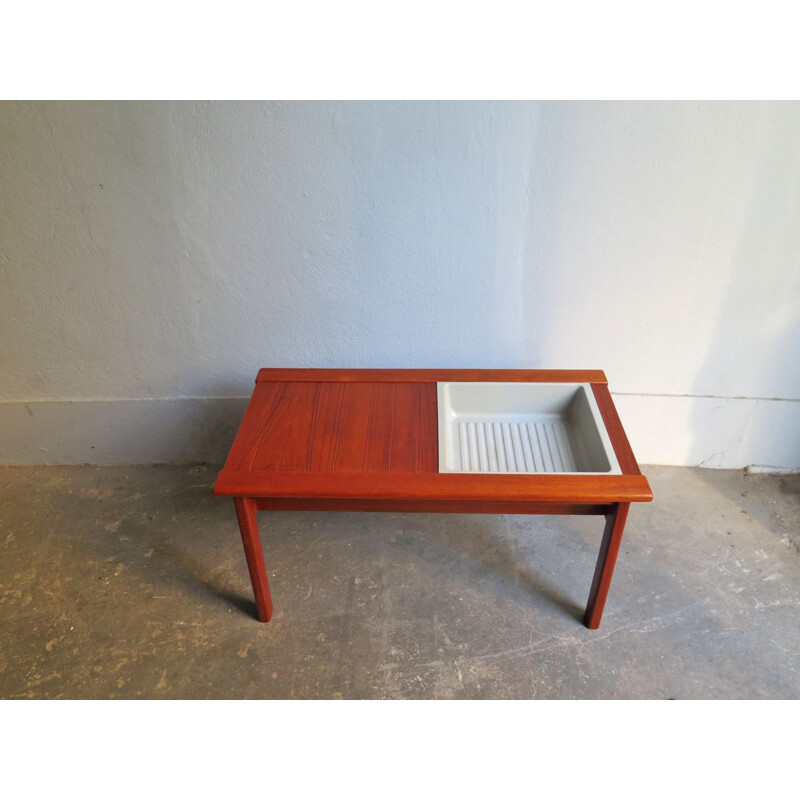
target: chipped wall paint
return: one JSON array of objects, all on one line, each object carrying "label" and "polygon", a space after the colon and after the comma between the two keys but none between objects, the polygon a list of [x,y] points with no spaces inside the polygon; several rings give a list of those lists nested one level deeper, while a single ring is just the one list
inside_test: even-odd
[{"label": "chipped wall paint", "polygon": [[453,367],[599,367],[606,371],[637,455],[644,462],[732,467],[753,464],[800,467],[800,225],[800,106],[796,103],[138,103],[0,103],[1,309],[0,461],[7,463],[118,463],[217,459],[230,441],[242,402],[260,366]]}]

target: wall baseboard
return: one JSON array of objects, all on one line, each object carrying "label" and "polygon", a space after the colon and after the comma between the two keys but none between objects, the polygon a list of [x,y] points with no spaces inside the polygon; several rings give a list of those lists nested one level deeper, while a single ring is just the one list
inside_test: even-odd
[{"label": "wall baseboard", "polygon": [[[162,399],[0,402],[0,465],[83,464],[109,465],[159,463],[182,464],[223,463],[247,405],[247,398],[173,398]],[[718,468],[742,468],[752,465],[770,465],[771,471],[784,472],[800,469],[800,403],[769,400],[729,399],[625,394],[613,396],[639,463]]]},{"label": "wall baseboard", "polygon": [[157,399],[13,402],[0,403],[0,463],[17,465],[34,464],[84,464],[109,465],[151,463],[189,464],[224,462],[247,405],[247,398],[171,398]]},{"label": "wall baseboard", "polygon": [[800,403],[780,400],[647,395],[614,395],[614,400],[636,456],[640,463],[734,469],[755,465],[771,465],[774,472],[786,472],[800,467]]}]

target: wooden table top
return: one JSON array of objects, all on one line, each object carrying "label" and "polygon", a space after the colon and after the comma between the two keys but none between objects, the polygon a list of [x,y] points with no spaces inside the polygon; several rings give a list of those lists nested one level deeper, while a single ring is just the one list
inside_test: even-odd
[{"label": "wooden table top", "polygon": [[[640,472],[608,390],[603,371],[553,370],[390,370],[262,369],[228,458],[214,486],[215,495],[269,498],[269,508],[342,508],[430,510],[469,510],[509,513],[552,509],[552,513],[575,513],[571,505],[596,506],[594,513],[601,513],[605,504],[652,500],[652,494],[646,479]],[[622,471],[622,475],[439,473],[437,390],[438,381],[559,382],[590,383]]]}]

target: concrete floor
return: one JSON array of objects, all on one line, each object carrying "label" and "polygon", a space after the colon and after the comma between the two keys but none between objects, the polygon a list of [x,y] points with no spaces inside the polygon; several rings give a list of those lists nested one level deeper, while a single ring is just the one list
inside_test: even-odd
[{"label": "concrete floor", "polygon": [[258,624],[232,504],[210,494],[217,468],[145,467],[0,468],[0,697],[13,698],[800,698],[800,476],[744,476],[740,472],[646,467],[657,500],[632,507],[602,627],[589,632],[580,623],[602,531],[602,518],[280,512],[258,515],[277,614],[270,624]]}]

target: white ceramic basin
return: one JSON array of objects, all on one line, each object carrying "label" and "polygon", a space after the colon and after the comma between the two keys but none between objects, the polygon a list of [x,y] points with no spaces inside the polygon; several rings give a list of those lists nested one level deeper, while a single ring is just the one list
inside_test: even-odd
[{"label": "white ceramic basin", "polygon": [[560,383],[439,382],[437,386],[439,434],[439,472],[502,473],[622,474],[589,383]]}]

